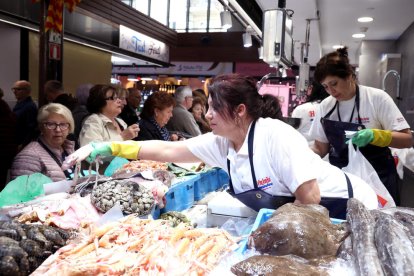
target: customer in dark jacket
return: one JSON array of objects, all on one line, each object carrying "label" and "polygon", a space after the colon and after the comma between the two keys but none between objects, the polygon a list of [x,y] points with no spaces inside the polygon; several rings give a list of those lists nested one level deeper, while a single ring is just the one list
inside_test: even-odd
[{"label": "customer in dark jacket", "polygon": [[0,163],[0,191],[4,188],[7,178],[7,173],[10,167],[14,157],[17,153],[16,129],[16,117],[11,110],[8,104],[1,98],[3,95],[3,91],[0,87],[0,150],[1,154]]},{"label": "customer in dark jacket", "polygon": [[17,118],[17,138],[16,140],[19,146],[24,146],[34,139],[37,135],[37,115],[38,109],[36,105],[30,96],[31,92],[31,86],[30,82],[24,80],[20,80],[13,85],[12,90],[14,92],[17,102],[13,109],[13,111]]},{"label": "customer in dark jacket", "polygon": [[60,81],[56,80],[50,80],[45,83],[44,88],[44,92],[48,103],[58,103],[63,105],[67,107],[71,111],[75,108],[76,104],[76,100],[72,95],[65,93],[63,85]]},{"label": "customer in dark jacket", "polygon": [[128,126],[138,123],[139,119],[139,117],[137,111],[142,99],[141,92],[139,89],[135,88],[128,88],[128,95],[126,99],[127,104],[124,106],[120,116],[125,122]]},{"label": "customer in dark jacket", "polygon": [[174,141],[178,139],[178,136],[175,134],[170,134],[165,126],[172,116],[172,111],[176,103],[173,97],[169,94],[165,92],[155,92],[148,97],[144,104],[143,110],[141,114],[140,131],[137,140],[157,140]]}]

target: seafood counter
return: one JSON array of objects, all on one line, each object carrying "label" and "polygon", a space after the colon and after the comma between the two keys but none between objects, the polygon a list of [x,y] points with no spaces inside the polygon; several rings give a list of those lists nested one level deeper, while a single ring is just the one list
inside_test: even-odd
[{"label": "seafood counter", "polygon": [[[134,161],[124,165],[110,177],[94,176],[77,179],[68,190],[48,195],[43,195],[31,201],[1,207],[0,214],[0,275],[209,275],[337,275],[414,275],[414,209],[398,207],[378,210],[368,210],[356,199],[348,200],[347,221],[341,221],[330,218],[327,209],[319,205],[286,204],[276,210],[262,209],[255,219],[254,224],[244,229],[243,233],[231,231],[227,223],[217,227],[207,228],[193,222],[203,214],[190,212],[205,203],[203,198],[208,191],[197,185],[206,185],[214,187],[210,196],[225,192],[217,192],[218,183],[208,184],[219,180],[213,177],[221,174],[215,172],[188,173],[180,169],[175,172],[169,171],[169,165],[150,161]],[[229,216],[229,220],[251,221]],[[179,199],[177,203],[170,202]]]}]

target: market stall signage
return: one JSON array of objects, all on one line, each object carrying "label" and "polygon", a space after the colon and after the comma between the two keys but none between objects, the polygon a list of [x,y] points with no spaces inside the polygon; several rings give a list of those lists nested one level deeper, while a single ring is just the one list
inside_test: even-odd
[{"label": "market stall signage", "polygon": [[132,67],[114,66],[111,73],[118,74],[139,74],[158,75],[162,74],[164,75],[197,76],[212,76],[220,74],[233,73],[233,62],[176,62],[172,61],[171,63],[176,65],[168,68],[159,68],[137,67]]},{"label": "market stall signage", "polygon": [[169,47],[164,43],[131,29],[120,24],[120,38],[119,47],[126,50],[148,57],[154,59],[165,62],[169,62]]}]

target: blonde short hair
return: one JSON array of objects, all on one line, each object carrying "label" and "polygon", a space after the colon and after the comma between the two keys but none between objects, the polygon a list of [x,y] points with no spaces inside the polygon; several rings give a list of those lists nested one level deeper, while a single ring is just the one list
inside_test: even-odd
[{"label": "blonde short hair", "polygon": [[52,103],[45,105],[40,108],[38,114],[37,119],[38,125],[39,123],[39,128],[41,128],[41,124],[48,118],[50,114],[58,114],[64,117],[70,125],[70,133],[74,133],[74,128],[75,126],[73,117],[71,112],[68,108],[61,104],[55,103]]}]

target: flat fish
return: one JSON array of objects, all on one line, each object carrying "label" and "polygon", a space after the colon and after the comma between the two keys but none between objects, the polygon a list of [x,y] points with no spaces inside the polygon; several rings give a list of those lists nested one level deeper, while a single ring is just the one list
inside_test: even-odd
[{"label": "flat fish", "polygon": [[335,256],[341,241],[346,233],[342,226],[332,224],[329,218],[327,209],[318,205],[304,205],[288,203],[277,209],[273,214],[271,218],[255,230],[249,238],[248,243],[249,248],[254,248],[259,252],[278,256],[292,254],[308,259],[315,258],[327,255]]},{"label": "flat fish", "polygon": [[308,264],[306,259],[305,259],[291,255],[279,256],[260,255],[258,256],[253,256],[232,266],[231,268],[231,272],[238,276],[257,275],[278,275],[317,276],[322,275],[320,276],[328,275],[328,273],[322,269],[313,266]]},{"label": "flat fish", "polygon": [[383,270],[386,275],[414,275],[414,246],[409,238],[409,237],[404,226],[396,221],[392,216],[383,215],[378,217],[375,226],[375,242],[381,262]]},{"label": "flat fish", "polygon": [[373,275],[377,276],[384,275],[375,245],[374,236],[374,228],[375,222],[374,218],[366,207],[358,200],[354,198],[348,199],[347,208],[347,220],[350,225],[352,236],[352,241],[353,253],[355,257],[355,264],[361,276],[369,275]]}]

